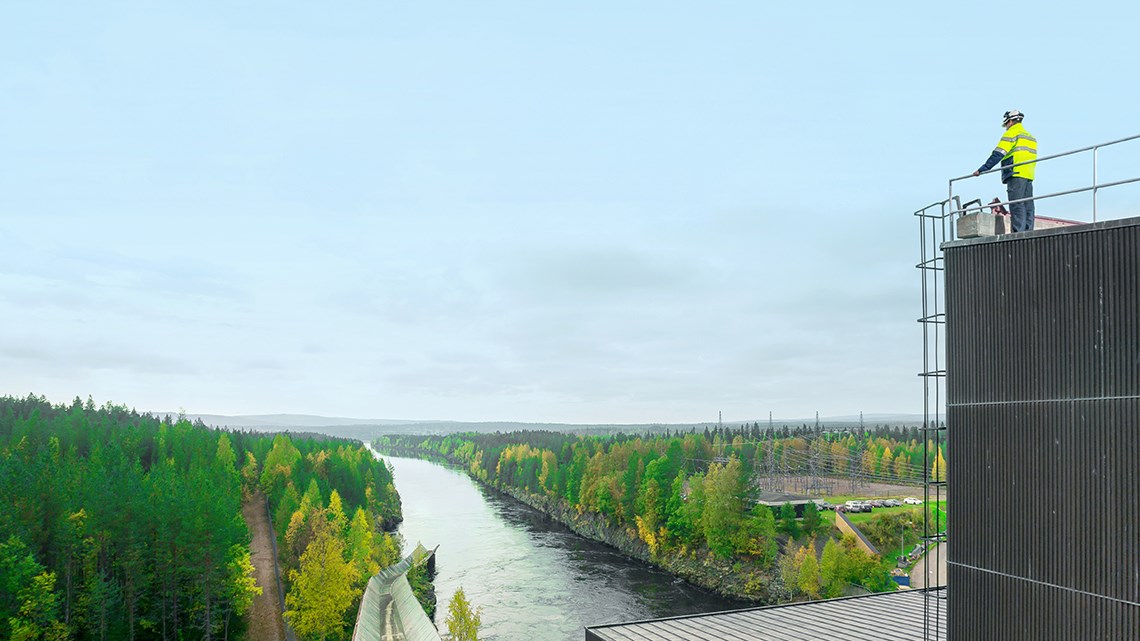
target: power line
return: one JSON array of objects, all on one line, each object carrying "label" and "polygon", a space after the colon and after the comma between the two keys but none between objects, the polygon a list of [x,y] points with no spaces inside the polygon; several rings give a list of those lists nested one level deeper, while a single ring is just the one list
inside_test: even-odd
[{"label": "power line", "polygon": [[[860,468],[867,448],[861,447],[858,453],[849,453],[846,458],[841,457],[837,458],[832,454],[832,460],[842,460],[849,464],[857,464]],[[922,465],[915,465],[908,460],[898,464],[892,459],[891,466],[901,465],[902,469],[912,473],[920,479],[926,466]],[[800,457],[800,462],[804,462],[809,455],[797,449],[785,445],[781,451],[781,457]],[[738,444],[727,442],[720,444],[721,451],[728,446],[736,447],[750,444],[755,445],[774,444],[782,441],[768,440],[760,441],[743,441]],[[764,450],[774,452],[776,448],[772,447]],[[809,441],[808,449],[813,447],[809,444],[813,441]]]}]

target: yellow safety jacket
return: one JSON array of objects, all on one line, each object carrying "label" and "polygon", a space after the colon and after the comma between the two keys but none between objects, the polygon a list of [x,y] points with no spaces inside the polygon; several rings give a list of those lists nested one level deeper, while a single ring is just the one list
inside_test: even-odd
[{"label": "yellow safety jacket", "polygon": [[1020,177],[1033,180],[1035,175],[1035,161],[1008,169],[1003,167],[1037,159],[1037,140],[1019,123],[1015,123],[1005,131],[995,150],[995,155],[1001,153],[1002,175],[1002,183],[1007,182],[1010,177]]}]

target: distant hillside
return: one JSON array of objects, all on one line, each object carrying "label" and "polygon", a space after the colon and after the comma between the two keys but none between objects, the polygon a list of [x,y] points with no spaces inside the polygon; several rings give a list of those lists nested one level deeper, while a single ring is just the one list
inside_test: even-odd
[{"label": "distant hillside", "polygon": [[[367,441],[383,434],[443,434],[461,432],[490,433],[540,430],[573,433],[613,434],[618,433],[654,433],[684,431],[716,427],[716,422],[665,424],[659,423],[637,424],[580,424],[495,421],[485,422],[403,420],[393,419],[366,419],[290,414],[244,415],[233,416],[204,414],[186,414],[190,420],[200,420],[207,425],[259,431],[317,431],[334,436],[358,439]],[[923,416],[914,414],[865,414],[863,424],[869,428],[879,424],[892,425],[919,425]],[[851,427],[860,424],[857,416],[820,417],[820,424],[826,428]],[[778,428],[785,426],[815,425],[815,417],[807,418],[774,418],[771,423]],[[762,427],[768,426],[768,418],[761,419],[724,421],[725,427],[757,423]],[[177,415],[177,411],[160,414]]]},{"label": "distant hillside", "polygon": [[[412,423],[416,421],[392,419],[363,419],[339,417],[328,417],[312,415],[289,414],[243,415],[234,416],[205,414],[188,414],[187,418],[192,421],[199,420],[208,425],[225,426],[236,428],[313,428],[333,426],[378,425],[395,425]],[[179,412],[159,412],[159,416],[177,416]]]},{"label": "distant hillside", "polygon": [[[883,413],[885,414],[868,414],[864,415],[863,420],[864,424],[872,424],[921,423],[923,419],[922,414]],[[849,416],[821,417],[821,422],[827,422],[838,423],[849,422],[858,423],[861,418],[857,415],[851,415]],[[807,422],[807,419],[802,419],[803,422]],[[815,422],[813,417],[810,422]]]}]

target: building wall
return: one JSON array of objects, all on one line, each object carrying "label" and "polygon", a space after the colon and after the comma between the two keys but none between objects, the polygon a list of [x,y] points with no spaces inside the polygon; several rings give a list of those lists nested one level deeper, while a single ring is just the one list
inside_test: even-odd
[{"label": "building wall", "polygon": [[945,246],[947,317],[947,383],[949,514],[949,641],[1111,639],[1140,639],[1140,311],[1140,218],[1015,235],[959,241]]},{"label": "building wall", "polygon": [[880,553],[877,549],[866,537],[848,518],[844,513],[836,511],[836,516],[835,525],[840,532],[854,537],[859,548],[872,555],[879,555]]}]

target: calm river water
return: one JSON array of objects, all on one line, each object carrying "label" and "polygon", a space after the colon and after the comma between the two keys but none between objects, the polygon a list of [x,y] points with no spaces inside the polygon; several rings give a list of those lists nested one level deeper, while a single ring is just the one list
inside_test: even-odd
[{"label": "calm river water", "polygon": [[436,622],[445,631],[446,607],[457,587],[462,586],[469,600],[483,609],[480,639],[503,641],[584,640],[583,626],[738,608],[746,605],[709,594],[639,562],[628,559],[608,547],[583,538],[526,505],[477,484],[460,470],[422,460],[383,456],[394,465],[396,486],[403,502],[404,521],[400,529],[409,549],[421,540],[428,548],[438,545],[436,586],[439,603]]}]

